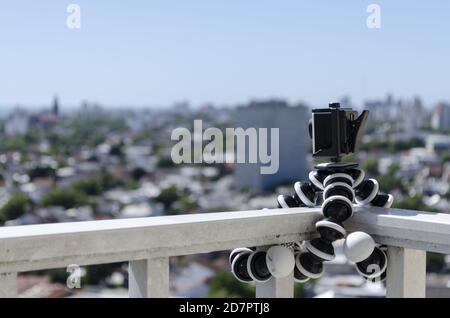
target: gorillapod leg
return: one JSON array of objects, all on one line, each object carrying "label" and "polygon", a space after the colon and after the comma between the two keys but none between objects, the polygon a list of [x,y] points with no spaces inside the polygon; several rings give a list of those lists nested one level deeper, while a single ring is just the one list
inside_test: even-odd
[{"label": "gorillapod leg", "polygon": [[[294,279],[298,282],[304,282],[311,278],[319,278],[323,273],[323,262],[334,260],[335,254],[332,243],[337,240],[345,238],[347,234],[342,223],[352,216],[355,202],[359,206],[369,205],[383,207],[391,207],[393,200],[392,195],[378,192],[379,188],[377,181],[373,179],[364,179],[364,171],[358,168],[356,164],[351,164],[346,167],[332,164],[318,165],[309,175],[309,182],[296,182],[294,186],[294,195],[278,195],[277,200],[279,208],[312,207],[320,205],[324,218],[316,223],[316,227],[319,237],[301,244],[297,243],[293,249],[295,258]],[[384,280],[387,262],[386,254],[382,247],[368,244],[362,254],[351,250],[351,246],[357,245],[359,240],[366,237],[352,233],[346,239],[348,249],[346,254],[347,258],[355,263],[357,271],[367,280]],[[262,282],[268,280],[271,276],[264,261],[265,253],[247,248],[240,248],[232,251],[230,258],[233,273],[238,280],[245,282],[257,281]]]},{"label": "gorillapod leg", "polygon": [[[376,180],[372,179],[364,180],[364,172],[355,165],[343,169],[341,165],[327,164],[310,173],[309,178],[312,184],[323,190],[321,207],[324,219],[316,223],[316,229],[320,237],[304,243],[305,251],[296,256],[296,266],[303,275],[310,278],[319,278],[323,273],[323,262],[333,260],[335,256],[332,242],[346,237],[346,231],[343,226],[343,222],[350,218],[353,214],[353,207],[355,200],[358,205],[367,205],[388,207],[392,204],[393,196],[383,193],[378,193],[379,188]],[[382,248],[376,247],[372,239],[366,233],[358,232],[358,234],[350,234],[346,241],[347,252],[346,257],[355,262],[358,271],[366,280],[384,279],[387,263],[387,257]],[[355,251],[354,246],[365,247],[361,250]]]},{"label": "gorillapod leg", "polygon": [[[233,274],[239,281],[247,283],[253,281],[264,282],[270,279],[273,273],[268,269],[266,258],[267,253],[265,251],[248,248],[238,248],[233,250],[230,254],[229,260]],[[308,194],[312,201],[301,199],[296,190],[296,194],[292,196],[288,195],[279,195],[277,198],[278,208],[288,208],[314,206],[316,194],[316,189],[312,188],[312,192]],[[285,253],[293,253],[292,260],[292,266],[294,269],[294,280],[297,282],[304,282],[310,279],[300,273],[295,265],[295,258],[301,251],[301,247],[300,242],[293,242],[295,243],[282,244],[283,248],[291,250]],[[302,191],[299,195],[303,195]],[[303,203],[305,200],[307,204]]]},{"label": "gorillapod leg", "polygon": [[[349,260],[354,262],[357,270],[366,280],[374,282],[375,281],[383,281],[386,277],[387,260],[386,247],[382,246],[375,246],[375,244],[370,243],[367,247],[368,251],[366,252],[372,251],[369,256],[363,259],[350,251],[346,252],[346,255]],[[379,187],[378,182],[374,179],[364,179],[355,189],[355,197],[358,206],[372,206],[390,208],[393,202],[393,196],[385,193],[379,192]],[[354,236],[348,236],[344,245],[345,247],[353,245],[358,238],[362,237],[353,232]]]},{"label": "gorillapod leg", "polygon": [[359,181],[363,172],[359,170],[352,171],[353,175],[348,170],[336,169],[331,166],[326,169],[320,169],[313,171],[309,174],[310,184],[303,183],[294,185],[297,193],[300,189],[303,193],[298,197],[303,197],[308,193],[302,190],[312,187],[321,191],[322,195],[318,195],[316,199],[317,205],[321,205],[322,214],[325,218],[315,224],[319,237],[312,240],[304,242],[304,251],[296,256],[296,266],[300,273],[309,278],[319,278],[323,273],[323,262],[332,260],[336,257],[332,243],[337,240],[342,239],[347,235],[342,223],[353,215],[353,202],[355,198],[353,187],[356,179]]}]

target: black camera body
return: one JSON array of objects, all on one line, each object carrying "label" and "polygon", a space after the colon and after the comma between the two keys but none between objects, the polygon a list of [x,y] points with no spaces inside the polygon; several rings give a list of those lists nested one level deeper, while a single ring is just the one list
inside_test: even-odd
[{"label": "black camera body", "polygon": [[312,139],[312,152],[314,157],[325,157],[330,158],[333,162],[338,162],[343,155],[351,154],[358,150],[362,137],[368,115],[368,111],[364,110],[358,117],[358,112],[349,108],[340,108],[340,103],[331,103],[328,108],[312,109],[312,118],[309,125],[309,132]]}]

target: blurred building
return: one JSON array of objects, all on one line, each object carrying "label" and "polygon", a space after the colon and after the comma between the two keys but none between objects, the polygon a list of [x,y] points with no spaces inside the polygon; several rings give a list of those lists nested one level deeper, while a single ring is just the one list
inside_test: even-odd
[{"label": "blurred building", "polygon": [[55,96],[53,100],[52,109],[52,113],[54,116],[58,116],[59,114],[59,100],[57,96]]},{"label": "blurred building", "polygon": [[26,111],[18,108],[17,108],[10,114],[5,122],[4,131],[6,135],[11,136],[23,135],[27,133],[29,126],[29,117]]},{"label": "blurred building", "polygon": [[[253,190],[260,191],[268,190],[281,184],[300,180],[306,178],[308,167],[306,157],[309,150],[310,141],[308,131],[308,125],[310,117],[310,111],[307,107],[300,105],[293,107],[282,101],[273,100],[265,102],[253,102],[246,106],[237,108],[235,115],[235,127],[250,128],[268,128],[267,134],[270,136],[270,128],[279,128],[279,142],[277,143],[279,147],[279,168],[277,172],[273,174],[261,174],[261,167],[268,164],[262,164],[258,159],[258,163],[236,163],[235,170],[235,185],[238,187],[248,187]],[[267,146],[269,154],[273,152],[270,148],[271,142],[269,141]],[[248,141],[246,144],[246,158],[248,158]]]},{"label": "blurred building", "polygon": [[444,135],[431,134],[426,136],[426,149],[431,153],[435,153],[443,151],[449,151],[450,149],[450,136]]},{"label": "blurred building", "polygon": [[370,111],[369,121],[382,121],[391,118],[395,117],[398,110],[398,105],[395,101],[392,95],[388,94],[384,99],[378,99],[365,102],[365,106],[364,108]]},{"label": "blurred building", "polygon": [[421,127],[427,114],[419,97],[416,97],[408,99],[396,99],[390,94],[383,99],[372,100],[365,103],[365,109],[370,110],[369,121],[378,123],[381,122],[390,122],[390,126],[398,132],[402,132],[404,134],[397,137],[404,139],[417,137],[417,134]]},{"label": "blurred building", "polygon": [[431,124],[432,128],[437,129],[450,129],[450,104],[444,103],[439,103],[434,107],[431,119]]},{"label": "blurred building", "polygon": [[408,136],[412,137],[416,136],[417,133],[421,128],[427,113],[424,108],[421,99],[418,97],[414,97],[413,99],[400,102],[400,111],[399,118],[403,119],[401,128]]}]

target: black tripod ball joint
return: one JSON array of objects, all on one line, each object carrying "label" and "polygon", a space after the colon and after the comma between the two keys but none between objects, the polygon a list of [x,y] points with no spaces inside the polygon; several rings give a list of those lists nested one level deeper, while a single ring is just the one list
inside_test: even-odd
[{"label": "black tripod ball joint", "polygon": [[320,207],[324,218],[315,224],[316,229],[319,236],[309,241],[273,246],[267,250],[261,249],[238,248],[232,251],[230,258],[232,272],[237,279],[243,282],[265,282],[273,276],[278,278],[288,276],[293,270],[295,282],[302,282],[320,277],[323,273],[323,262],[332,260],[336,257],[332,242],[345,238],[344,252],[348,260],[354,263],[358,272],[368,281],[383,280],[386,275],[387,259],[384,247],[377,246],[373,239],[365,232],[353,232],[348,235],[342,223],[351,217],[355,206],[373,206],[389,208],[393,202],[392,195],[379,192],[378,182],[374,179],[365,179],[365,174],[356,163],[340,163],[341,155],[353,153],[357,150],[369,112],[364,111],[360,114],[350,109],[341,109],[339,104],[330,104],[329,108],[313,110],[309,130],[313,145],[313,156],[331,158],[330,162],[316,165],[314,170],[309,173],[308,182],[295,182],[293,195],[279,195],[277,199],[279,208],[309,207]]}]

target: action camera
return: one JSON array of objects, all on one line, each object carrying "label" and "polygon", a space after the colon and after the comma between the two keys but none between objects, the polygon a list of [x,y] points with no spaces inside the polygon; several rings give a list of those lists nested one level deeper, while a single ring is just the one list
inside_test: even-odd
[{"label": "action camera", "polygon": [[354,153],[358,149],[368,116],[368,111],[364,110],[358,117],[358,112],[349,108],[340,108],[340,103],[331,103],[328,108],[316,109],[312,109],[312,118],[309,125],[309,132],[312,139],[313,157],[327,157],[334,161],[339,161],[341,156]]}]

